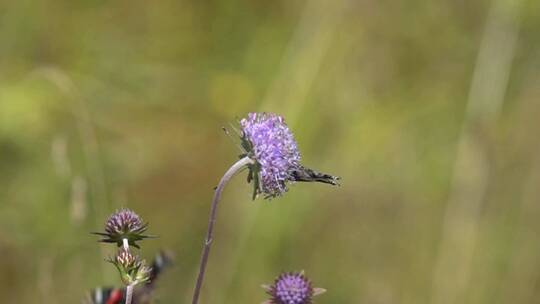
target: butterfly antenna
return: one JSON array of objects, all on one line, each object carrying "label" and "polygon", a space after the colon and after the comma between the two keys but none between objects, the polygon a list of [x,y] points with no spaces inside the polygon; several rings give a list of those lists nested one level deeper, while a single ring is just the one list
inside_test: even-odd
[{"label": "butterfly antenna", "polygon": [[[235,145],[241,152],[245,152],[241,145],[238,142],[237,138],[233,137],[229,131],[226,127],[222,127],[222,129],[227,136],[232,140]],[[238,134],[239,131],[232,126],[232,123],[230,126],[233,131]]]},{"label": "butterfly antenna", "polygon": [[231,123],[229,123],[230,128],[234,131],[236,135],[240,138],[242,137],[242,132],[238,129],[237,129],[235,125]]}]

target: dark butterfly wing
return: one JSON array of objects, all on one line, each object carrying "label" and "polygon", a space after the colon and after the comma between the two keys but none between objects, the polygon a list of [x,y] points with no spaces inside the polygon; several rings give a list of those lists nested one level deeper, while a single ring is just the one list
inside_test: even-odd
[{"label": "dark butterfly wing", "polygon": [[152,265],[152,270],[150,280],[150,282],[154,282],[157,277],[161,274],[163,270],[172,265],[173,261],[172,253],[164,251],[159,251],[154,258]]},{"label": "dark butterfly wing", "polygon": [[[156,280],[164,270],[172,264],[172,254],[161,250],[155,257],[152,263],[152,268],[149,282],[141,286],[136,286],[133,294],[132,304],[146,304],[151,303]],[[83,302],[83,304],[121,304],[125,303],[125,289],[121,288],[103,287],[99,287],[92,290],[88,293],[86,298]]]},{"label": "dark butterfly wing", "polygon": [[300,165],[292,171],[291,174],[291,180],[301,182],[319,182],[334,185],[339,185],[338,181],[340,180],[340,177],[334,176],[327,174],[318,172]]},{"label": "dark butterfly wing", "polygon": [[99,287],[90,291],[86,298],[83,302],[85,304],[120,304],[125,302],[125,290],[123,289],[108,287]]}]

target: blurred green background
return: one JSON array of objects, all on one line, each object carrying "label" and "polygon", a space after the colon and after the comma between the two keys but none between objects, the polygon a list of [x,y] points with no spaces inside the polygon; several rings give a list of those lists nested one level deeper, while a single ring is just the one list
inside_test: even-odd
[{"label": "blurred green background", "polygon": [[0,1],[0,303],[79,303],[86,290],[99,285],[120,283],[114,268],[103,260],[113,249],[97,243],[90,231],[101,230],[109,213],[123,206],[131,207],[151,223],[149,232],[161,238],[144,242],[142,254],[149,258],[162,247],[176,254],[176,266],[164,275],[157,293],[162,303],[190,303],[213,190],[221,175],[237,159],[238,149],[220,129],[251,111],[268,111],[283,114],[298,140],[305,165],[343,177],[340,189],[319,184],[296,184],[282,199],[250,201],[251,187],[239,176],[226,189],[201,303],[260,303],[266,298],[260,284],[270,282],[280,271],[305,269],[316,285],[329,289],[316,303],[392,304],[397,303],[539,303],[540,293],[540,119],[540,2],[532,0],[426,1],[326,0],[278,1],[72,1]]}]

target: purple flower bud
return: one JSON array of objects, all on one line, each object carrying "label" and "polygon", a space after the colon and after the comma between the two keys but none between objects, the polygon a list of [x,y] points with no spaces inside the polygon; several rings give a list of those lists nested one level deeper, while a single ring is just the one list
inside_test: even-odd
[{"label": "purple flower bud", "polygon": [[135,263],[137,259],[129,250],[121,249],[117,254],[116,258],[116,262],[126,268],[128,268]]},{"label": "purple flower bud", "polygon": [[121,248],[117,254],[114,258],[109,259],[109,262],[115,265],[119,272],[121,278],[125,285],[134,285],[146,282],[150,279],[152,271],[150,267],[146,266],[146,262],[144,260],[140,260],[138,256],[134,255],[128,250]]},{"label": "purple flower bud", "polygon": [[139,248],[138,244],[136,242],[151,236],[143,235],[146,230],[148,225],[142,221],[142,220],[134,211],[127,209],[123,209],[116,212],[110,216],[105,225],[105,233],[94,232],[94,234],[100,235],[104,237],[99,241],[109,243],[117,243],[118,246],[122,246],[124,238],[128,240],[129,245]]},{"label": "purple flower bud", "polygon": [[246,156],[254,160],[254,164],[249,166],[248,182],[254,181],[254,191],[253,198],[262,193],[267,198],[272,198],[281,195],[288,190],[287,185],[290,182],[300,181],[305,182],[319,182],[337,185],[339,178],[331,175],[320,173],[305,167],[300,164],[300,154],[294,136],[281,116],[275,114],[265,113],[249,113],[247,118],[240,120],[242,147]]},{"label": "purple flower bud", "polygon": [[288,272],[290,273],[282,273],[271,286],[263,285],[263,287],[271,297],[271,299],[265,302],[267,304],[311,304],[314,296],[324,293],[326,290],[319,288],[313,288],[311,283],[307,277],[302,272],[298,273]]}]

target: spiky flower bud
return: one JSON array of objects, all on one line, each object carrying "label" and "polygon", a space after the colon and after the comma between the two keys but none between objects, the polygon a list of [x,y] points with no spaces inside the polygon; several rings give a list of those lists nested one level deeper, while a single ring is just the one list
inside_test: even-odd
[{"label": "spiky flower bud", "polygon": [[134,255],[129,251],[122,248],[117,254],[116,257],[116,263],[117,263],[123,266],[123,268],[129,268],[133,266],[137,260],[136,256]]},{"label": "spiky flower bud", "polygon": [[248,182],[254,181],[254,198],[259,194],[264,194],[267,199],[281,195],[288,190],[287,183],[297,181],[304,181],[309,182],[314,181],[327,183],[336,185],[339,178],[329,175],[320,173],[304,167],[300,164],[301,157],[296,142],[292,133],[285,122],[283,117],[275,114],[265,113],[249,113],[247,118],[240,120],[242,148],[246,154],[242,156],[247,156],[254,160],[254,164],[249,166],[249,171]]},{"label": "spiky flower bud", "polygon": [[151,272],[151,268],[147,266],[145,260],[140,260],[138,256],[134,255],[128,250],[121,248],[115,257],[108,261],[115,265],[119,272],[121,278],[125,285],[136,285],[141,283],[146,282],[150,279]]},{"label": "spiky flower bud", "polygon": [[273,285],[264,285],[262,286],[272,298],[262,304],[311,304],[313,297],[325,292],[326,290],[319,288],[313,288],[311,283],[302,271],[298,273],[290,272],[288,273],[282,273],[275,281]]},{"label": "spiky flower bud", "polygon": [[94,232],[94,234],[100,235],[104,237],[99,241],[109,243],[116,243],[119,247],[123,245],[123,240],[126,239],[129,245],[139,248],[137,242],[151,236],[143,235],[149,224],[144,223],[140,217],[134,212],[128,209],[122,209],[117,211],[109,217],[105,225],[105,233]]}]

